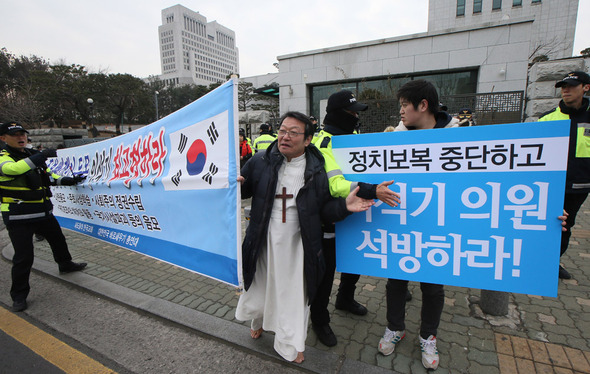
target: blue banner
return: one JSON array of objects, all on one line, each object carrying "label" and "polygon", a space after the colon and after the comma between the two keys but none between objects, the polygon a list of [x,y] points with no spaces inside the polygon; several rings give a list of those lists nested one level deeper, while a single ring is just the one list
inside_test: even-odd
[{"label": "blue banner", "polygon": [[366,213],[354,214],[336,225],[337,269],[341,272],[475,288],[549,296],[557,296],[561,225],[557,217],[562,215],[569,139],[569,121],[546,122],[410,131],[333,137],[334,154],[347,180],[379,184],[388,180],[396,180],[390,188],[401,195],[401,205],[393,208],[379,201]]},{"label": "blue banner", "polygon": [[53,188],[54,213],[64,227],[132,250],[236,286],[241,284],[241,206],[237,181],[238,169],[237,138],[238,124],[237,113],[237,81],[232,80],[180,110],[154,123],[132,132],[107,140],[79,147],[59,150],[58,157],[48,161],[49,167],[61,176],[87,175],[85,182],[75,187],[58,186]]}]

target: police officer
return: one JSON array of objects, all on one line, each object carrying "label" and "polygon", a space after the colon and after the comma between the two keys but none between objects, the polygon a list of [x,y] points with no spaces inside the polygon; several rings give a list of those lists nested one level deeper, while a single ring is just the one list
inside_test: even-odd
[{"label": "police officer", "polygon": [[260,129],[260,134],[254,141],[253,146],[253,150],[255,153],[268,148],[272,142],[276,141],[276,137],[272,133],[271,128],[269,124],[264,123],[260,125],[259,131]]},{"label": "police officer", "polygon": [[0,125],[0,140],[6,143],[5,147],[0,153],[0,192],[2,217],[8,231],[14,250],[12,273],[12,284],[10,292],[13,303],[13,311],[19,312],[27,308],[27,297],[30,291],[29,278],[34,258],[32,234],[38,233],[44,236],[50,245],[54,259],[58,264],[60,273],[67,273],[82,270],[88,264],[73,262],[60,226],[52,212],[50,184],[63,185],[74,185],[84,179],[79,177],[61,177],[51,172],[45,163],[47,157],[56,157],[56,151],[49,149],[40,152],[36,150],[26,148],[28,131],[16,122],[8,122]]},{"label": "police officer", "polygon": [[314,116],[310,116],[309,118],[311,121],[314,128],[314,133],[312,143],[314,143],[316,142],[319,135],[320,127],[318,124],[318,120]]},{"label": "police officer", "polygon": [[[559,103],[558,107],[542,116],[538,121],[571,120],[568,162],[566,177],[566,188],[564,202],[564,209],[568,214],[566,221],[566,231],[562,232],[560,256],[566,252],[571,234],[571,229],[575,224],[576,215],[590,192],[590,100],[584,96],[590,89],[590,76],[582,71],[574,71],[569,73],[561,80],[556,83],[555,87],[561,89],[562,99]],[[560,265],[558,274],[560,279],[571,279],[571,274]]]},{"label": "police officer", "polygon": [[474,126],[474,124],[472,110],[468,108],[461,108],[457,116],[459,126],[462,127]]},{"label": "police officer", "polygon": [[[388,188],[394,181],[384,182],[378,185],[359,182],[352,182],[345,179],[342,171],[336,162],[332,150],[331,138],[338,135],[353,134],[359,123],[358,112],[365,110],[369,107],[365,104],[358,103],[352,92],[346,89],[331,95],[328,100],[324,122],[324,128],[313,141],[315,146],[320,150],[325,160],[325,168],[329,181],[331,196],[344,198],[359,185],[360,189],[357,195],[366,199],[379,199],[391,206],[397,206],[399,202],[399,196]],[[337,344],[336,337],[329,325],[330,319],[327,308],[332,287],[335,269],[335,242],[334,225],[323,226],[324,238],[322,243],[326,265],[326,271],[315,298],[311,306],[311,313],[312,327],[319,339],[324,345],[333,346]],[[357,315],[365,315],[367,311],[366,307],[354,300],[355,287],[360,275],[341,273],[341,280],[335,305],[337,309],[345,310]]]}]

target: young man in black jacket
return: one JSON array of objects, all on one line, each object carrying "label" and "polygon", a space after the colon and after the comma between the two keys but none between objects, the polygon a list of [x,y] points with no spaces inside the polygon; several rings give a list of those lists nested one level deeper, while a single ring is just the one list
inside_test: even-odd
[{"label": "young man in black jacket", "polygon": [[[424,80],[414,80],[405,84],[399,89],[397,94],[399,101],[402,124],[397,127],[395,131],[437,129],[459,126],[446,112],[438,111],[439,103],[438,94],[433,84]],[[422,353],[422,364],[427,369],[437,369],[439,362],[439,357],[436,345],[436,336],[441,317],[444,304],[444,285],[421,282],[420,287],[422,294],[421,319],[419,341]],[[397,344],[405,337],[405,311],[408,280],[388,279],[386,290],[387,311],[386,315],[388,323],[383,337],[379,340],[378,351],[385,355],[389,355],[393,353]]]}]

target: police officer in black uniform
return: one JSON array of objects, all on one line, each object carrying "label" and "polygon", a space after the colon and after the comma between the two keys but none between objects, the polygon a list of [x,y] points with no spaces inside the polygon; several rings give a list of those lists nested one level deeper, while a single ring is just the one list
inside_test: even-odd
[{"label": "police officer in black uniform", "polygon": [[[572,71],[554,85],[560,89],[562,99],[557,107],[541,116],[540,121],[570,120],[570,135],[564,203],[564,209],[568,214],[566,221],[566,231],[562,232],[560,257],[567,251],[571,234],[571,229],[575,224],[577,214],[590,192],[590,100],[585,96],[590,90],[590,77],[585,71]],[[560,279],[572,279],[571,274],[560,264],[558,275]]]},{"label": "police officer in black uniform", "polygon": [[47,157],[56,157],[56,151],[49,149],[40,152],[36,150],[26,148],[28,131],[16,122],[8,122],[0,125],[0,139],[7,144],[0,153],[0,192],[2,217],[8,231],[14,250],[12,273],[12,284],[10,292],[13,303],[13,311],[19,312],[27,308],[27,297],[30,291],[29,278],[34,259],[33,236],[36,233],[43,235],[51,247],[54,259],[58,263],[60,273],[68,273],[84,269],[87,264],[73,262],[64,236],[57,220],[52,213],[51,193],[50,185],[75,185],[84,179],[80,177],[62,177],[51,172],[45,163]]}]

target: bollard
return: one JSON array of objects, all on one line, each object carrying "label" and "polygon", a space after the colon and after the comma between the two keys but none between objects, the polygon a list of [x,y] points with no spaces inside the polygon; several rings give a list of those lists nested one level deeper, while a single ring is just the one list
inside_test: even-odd
[{"label": "bollard", "polygon": [[495,316],[503,316],[508,314],[508,309],[509,293],[505,292],[486,290],[482,289],[480,295],[480,306],[483,312]]}]

